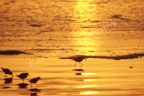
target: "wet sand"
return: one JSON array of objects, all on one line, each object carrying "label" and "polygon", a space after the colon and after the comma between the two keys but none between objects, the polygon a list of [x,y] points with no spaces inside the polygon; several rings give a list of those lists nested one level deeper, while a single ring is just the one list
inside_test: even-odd
[{"label": "wet sand", "polygon": [[[2,66],[8,68],[10,68],[14,74],[14,76],[11,83],[6,81],[3,76],[4,74],[0,71],[1,75],[0,82],[0,94],[6,96],[39,96],[68,96],[66,95],[75,96],[127,96],[131,96],[135,95],[140,96],[144,95],[144,90],[143,79],[144,81],[143,72],[143,59],[123,60],[119,61],[113,60],[89,59],[86,59],[88,60],[81,62],[85,65],[81,68],[85,71],[72,71],[75,69],[74,64],[75,62],[71,60],[62,60],[57,58],[53,58],[45,59],[41,62],[41,58],[18,58],[18,59],[10,57],[11,63],[1,62]],[[17,85],[23,82],[22,81],[22,80],[15,76],[22,72],[27,72],[31,75],[24,81],[29,85],[25,88],[21,88]],[[42,78],[37,84],[32,87],[28,81],[32,78],[39,76]],[[132,66],[134,68],[129,68]],[[34,90],[29,90],[32,89]],[[31,95],[34,94],[36,95]]]},{"label": "wet sand", "polygon": [[[117,1],[113,0],[43,0],[1,0],[0,3],[0,52],[0,67],[8,68],[14,73],[14,77],[9,76],[5,78],[1,68],[0,71],[0,96],[71,96],[144,96],[144,61],[144,44],[143,40],[144,36],[143,27],[144,23],[143,6],[143,0],[129,0],[131,1],[121,0]],[[24,84],[17,76],[15,76],[23,72],[28,72],[29,76],[24,80]],[[29,80],[39,76],[43,78],[31,87]],[[84,60],[75,64],[72,56],[82,56]]]}]

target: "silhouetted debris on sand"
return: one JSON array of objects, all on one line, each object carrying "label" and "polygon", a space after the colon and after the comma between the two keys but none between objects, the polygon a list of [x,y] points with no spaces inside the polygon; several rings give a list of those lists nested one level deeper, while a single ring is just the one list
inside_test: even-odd
[{"label": "silhouetted debris on sand", "polygon": [[6,78],[4,79],[5,83],[5,84],[12,83],[13,79],[14,78]]},{"label": "silhouetted debris on sand", "polygon": [[26,54],[30,54],[25,52],[24,51],[14,50],[13,50],[0,50],[0,55],[13,55]]},{"label": "silhouetted debris on sand", "polygon": [[120,14],[116,14],[111,17],[115,19],[126,20],[130,20],[126,18],[125,18],[121,15]]},{"label": "silhouetted debris on sand", "polygon": [[90,56],[82,55],[78,55],[67,57],[60,57],[60,59],[72,59],[76,57],[83,58],[84,59],[89,58],[93,58],[106,59],[120,60],[125,59],[131,59],[140,58],[144,57],[144,53],[135,53],[131,54],[122,55],[110,56]]},{"label": "silhouetted debris on sand", "polygon": [[29,26],[34,27],[42,27],[44,25],[38,24],[29,24]]},{"label": "silhouetted debris on sand", "polygon": [[128,67],[131,69],[134,67],[132,66]]}]

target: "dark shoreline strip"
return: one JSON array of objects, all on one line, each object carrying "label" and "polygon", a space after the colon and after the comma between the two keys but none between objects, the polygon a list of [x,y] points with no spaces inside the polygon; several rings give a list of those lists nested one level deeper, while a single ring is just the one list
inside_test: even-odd
[{"label": "dark shoreline strip", "polygon": [[131,59],[140,58],[144,57],[144,53],[135,53],[131,54],[122,55],[112,56],[88,56],[82,55],[78,55],[67,57],[60,57],[60,59],[72,59],[76,57],[80,57],[84,59],[89,58],[93,58],[106,59],[120,60],[125,59]]},{"label": "dark shoreline strip", "polygon": [[26,54],[30,54],[25,52],[24,51],[14,50],[13,50],[0,50],[0,55],[13,55]]}]

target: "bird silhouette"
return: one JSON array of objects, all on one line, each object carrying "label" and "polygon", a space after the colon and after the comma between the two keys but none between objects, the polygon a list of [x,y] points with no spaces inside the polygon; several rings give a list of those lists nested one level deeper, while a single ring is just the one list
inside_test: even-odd
[{"label": "bird silhouette", "polygon": [[13,74],[9,69],[5,68],[2,68],[1,66],[2,71],[5,73],[4,77],[7,77],[7,73],[8,75],[12,75],[13,78]]},{"label": "bird silhouette", "polygon": [[28,77],[26,76],[30,75],[26,72],[27,73],[22,73],[16,76],[19,77],[21,80],[22,78],[22,80],[24,84],[24,79]]},{"label": "bird silhouette", "polygon": [[28,81],[31,83],[31,87],[32,85],[32,83],[37,83],[39,79],[42,79],[39,77],[35,77],[37,78],[34,78]]},{"label": "bird silhouette", "polygon": [[81,64],[79,69],[82,69],[80,68],[84,65],[81,63],[84,59],[88,58],[86,56],[82,55],[74,55],[76,56],[64,57],[59,58],[62,59],[70,59],[75,61],[74,67],[75,66],[76,68],[76,64],[79,63]]}]

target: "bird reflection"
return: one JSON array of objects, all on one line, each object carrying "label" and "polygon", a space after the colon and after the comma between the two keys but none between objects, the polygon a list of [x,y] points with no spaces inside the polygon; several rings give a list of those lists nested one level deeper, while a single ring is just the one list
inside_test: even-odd
[{"label": "bird reflection", "polygon": [[75,73],[75,75],[82,75],[82,73],[78,72],[79,73]]},{"label": "bird reflection", "polygon": [[30,96],[38,96],[37,93],[30,93]]},{"label": "bird reflection", "polygon": [[28,89],[32,92],[40,92],[41,90],[42,89],[34,88],[30,88],[32,89]]},{"label": "bird reflection", "polygon": [[84,69],[79,68],[77,69],[78,68],[71,70],[76,72],[75,75],[82,75],[82,71],[83,73]]},{"label": "bird reflection", "polygon": [[3,89],[11,88],[10,87],[11,83],[10,85],[11,82],[12,84],[13,78],[6,78],[5,76],[4,80],[4,84]]},{"label": "bird reflection", "polygon": [[39,96],[36,94],[39,94],[37,93],[41,91],[41,89],[33,88],[29,89],[30,91],[30,96]]},{"label": "bird reflection", "polygon": [[76,75],[75,80],[78,81],[84,81],[83,76],[82,78],[83,72],[84,71],[76,71],[75,74]]},{"label": "bird reflection", "polygon": [[78,69],[74,69],[71,71],[84,71],[84,69],[79,68]]},{"label": "bird reflection", "polygon": [[28,84],[26,83],[20,83],[18,84],[19,88],[27,88]]},{"label": "bird reflection", "polygon": [[13,79],[14,78],[6,78],[4,79],[5,83],[4,81],[5,84],[12,83]]},{"label": "bird reflection", "polygon": [[12,88],[10,86],[4,86],[3,89],[5,89]]}]

